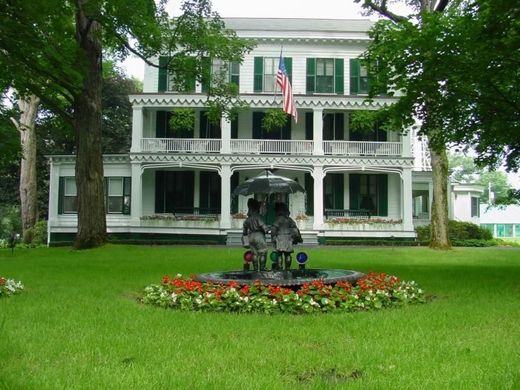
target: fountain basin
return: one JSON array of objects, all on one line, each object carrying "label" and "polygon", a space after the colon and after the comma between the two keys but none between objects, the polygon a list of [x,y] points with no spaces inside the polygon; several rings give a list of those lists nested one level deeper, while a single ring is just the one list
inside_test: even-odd
[{"label": "fountain basin", "polygon": [[289,270],[249,271],[226,271],[205,273],[196,275],[195,279],[201,282],[223,283],[226,284],[233,281],[241,285],[248,285],[253,283],[258,280],[263,284],[267,285],[295,287],[318,280],[326,284],[334,284],[340,281],[348,282],[354,284],[366,274],[357,271],[340,269],[293,269]]}]

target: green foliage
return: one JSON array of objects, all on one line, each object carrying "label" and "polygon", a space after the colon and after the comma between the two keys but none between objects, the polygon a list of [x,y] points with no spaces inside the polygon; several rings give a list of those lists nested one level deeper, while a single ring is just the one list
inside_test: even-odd
[{"label": "green foliage", "polygon": [[12,233],[21,233],[22,229],[21,224],[21,216],[20,211],[18,207],[14,205],[0,205],[0,239],[2,238],[6,239],[11,236]]},{"label": "green foliage", "polygon": [[262,128],[268,132],[273,131],[277,129],[283,128],[287,123],[289,119],[289,115],[280,109],[276,109],[272,110],[267,110],[262,120]]},{"label": "green foliage", "polygon": [[[492,235],[490,231],[470,222],[465,222],[450,220],[448,226],[449,238],[452,243],[462,242],[471,243],[472,241],[476,243],[480,240],[486,241],[488,240],[492,240]],[[416,228],[417,238],[419,242],[428,242],[430,239],[430,233],[431,225],[426,225],[424,226],[420,226]],[[466,247],[470,245],[462,245]],[[481,244],[476,246],[482,246]]]},{"label": "green foliage", "polygon": [[190,108],[177,108],[172,111],[172,115],[169,122],[170,125],[173,130],[179,132],[193,132],[195,124],[195,111]]},{"label": "green foliage", "polygon": [[480,184],[486,189],[479,200],[483,203],[487,203],[489,199],[489,193],[488,188],[490,187],[496,198],[502,199],[507,197],[508,193],[512,188],[505,173],[485,167],[480,167],[476,165],[473,158],[460,154],[449,154],[449,169],[451,173],[451,178],[456,181],[462,183],[469,183]]},{"label": "green foliage", "polygon": [[45,220],[39,220],[35,225],[33,229],[34,231],[32,242],[33,245],[46,245],[47,243],[47,221]]}]

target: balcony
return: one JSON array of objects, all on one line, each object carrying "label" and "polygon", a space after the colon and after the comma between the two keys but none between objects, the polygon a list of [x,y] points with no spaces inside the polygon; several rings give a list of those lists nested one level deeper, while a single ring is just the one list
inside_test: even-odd
[{"label": "balcony", "polygon": [[[277,140],[255,139],[231,139],[229,149],[231,154],[242,154],[246,155],[257,154],[292,155],[312,155],[314,150],[314,142],[310,140]],[[140,144],[142,153],[198,153],[202,154],[213,153],[220,153],[222,146],[222,139],[178,138],[142,138]],[[401,142],[342,141],[323,141],[322,146],[324,155],[341,156],[368,156],[391,157],[401,157],[403,149]]]}]

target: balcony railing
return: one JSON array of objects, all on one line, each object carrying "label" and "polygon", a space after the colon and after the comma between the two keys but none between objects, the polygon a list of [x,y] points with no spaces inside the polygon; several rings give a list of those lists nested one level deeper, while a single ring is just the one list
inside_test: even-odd
[{"label": "balcony railing", "polygon": [[402,144],[399,142],[381,142],[359,141],[324,141],[323,144],[325,154],[330,155],[349,155],[372,156],[401,156],[402,152]]},{"label": "balcony railing", "polygon": [[[230,139],[230,152],[234,154],[273,154],[296,155],[313,155],[314,144],[313,140],[286,140],[252,139]],[[165,153],[169,152],[190,153],[219,153],[222,145],[221,139],[179,138],[141,138],[141,151],[147,153]],[[323,150],[325,155],[350,156],[402,156],[402,144],[398,142],[343,141],[323,141]]]}]

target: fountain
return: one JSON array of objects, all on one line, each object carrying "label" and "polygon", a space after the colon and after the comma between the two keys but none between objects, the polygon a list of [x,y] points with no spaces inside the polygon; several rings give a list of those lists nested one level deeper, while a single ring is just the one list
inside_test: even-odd
[{"label": "fountain", "polygon": [[335,284],[340,281],[347,282],[354,284],[366,274],[357,271],[340,269],[318,269],[306,268],[306,263],[309,257],[303,252],[299,252],[296,257],[298,264],[298,269],[258,271],[252,271],[248,269],[250,261],[249,250],[244,255],[244,270],[239,270],[215,272],[205,273],[196,275],[195,279],[201,282],[221,283],[226,284],[232,281],[242,285],[247,285],[259,281],[263,284],[267,285],[282,286],[294,288],[298,288],[304,284],[319,280],[326,284]]}]

